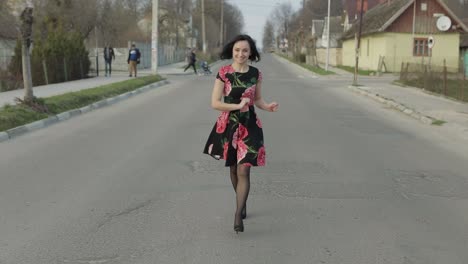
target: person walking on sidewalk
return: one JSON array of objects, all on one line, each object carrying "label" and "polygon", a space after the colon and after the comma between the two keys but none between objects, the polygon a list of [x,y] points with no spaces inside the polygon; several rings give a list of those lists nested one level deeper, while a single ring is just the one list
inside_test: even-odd
[{"label": "person walking on sidewalk", "polygon": [[136,78],[137,76],[137,64],[141,63],[140,62],[141,53],[140,52],[138,48],[136,48],[135,44],[132,44],[131,47],[130,51],[129,49],[128,59],[127,61],[129,65],[129,77],[133,77],[132,76],[133,73]]},{"label": "person walking on sidewalk", "polygon": [[278,102],[266,103],[262,97],[262,73],[256,68],[249,65],[249,61],[260,62],[260,56],[253,39],[247,35],[239,35],[225,46],[220,55],[220,59],[232,59],[231,63],[221,67],[216,77],[211,98],[211,107],[221,112],[207,140],[203,153],[207,154],[218,160],[224,158],[226,167],[230,167],[230,174],[231,182],[236,193],[236,207],[234,219],[234,229],[235,233],[244,231],[243,219],[247,218],[246,204],[250,188],[250,167],[255,166],[265,166],[265,153],[262,124],[255,110],[255,106],[265,111],[274,112],[278,111]]},{"label": "person walking on sidewalk", "polygon": [[184,70],[185,73],[187,69],[192,66],[194,70],[194,73],[197,74],[196,66],[195,65],[196,59],[195,48],[193,48],[190,53],[188,59],[188,64]]},{"label": "person walking on sidewalk", "polygon": [[112,68],[111,64],[113,59],[115,60],[115,56],[114,51],[112,47],[108,45],[107,44],[104,48],[104,52],[105,70],[105,76],[111,76]]}]

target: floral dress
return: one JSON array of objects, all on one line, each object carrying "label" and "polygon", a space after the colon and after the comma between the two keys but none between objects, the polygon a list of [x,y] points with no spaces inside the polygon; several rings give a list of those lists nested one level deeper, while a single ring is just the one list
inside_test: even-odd
[{"label": "floral dress", "polygon": [[254,105],[257,82],[262,80],[262,73],[256,68],[250,65],[248,71],[244,73],[236,72],[231,65],[227,65],[220,68],[216,78],[220,80],[224,83],[224,90],[223,94],[225,103],[237,104],[241,102],[241,98],[250,98],[250,103],[245,105],[243,109],[232,111],[226,111],[221,113],[209,136],[206,144],[203,153],[210,155],[216,159],[225,159],[225,167],[240,164],[251,166],[265,166],[265,150],[264,146],[262,124],[255,111]]}]

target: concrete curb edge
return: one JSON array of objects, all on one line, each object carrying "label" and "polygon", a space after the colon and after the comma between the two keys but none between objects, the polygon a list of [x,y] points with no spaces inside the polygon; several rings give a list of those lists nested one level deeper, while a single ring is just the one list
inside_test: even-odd
[{"label": "concrete curb edge", "polygon": [[374,100],[386,105],[407,115],[425,124],[431,125],[431,124],[438,119],[425,115],[417,111],[406,106],[391,99],[383,97],[383,96],[369,92],[366,87],[362,86],[363,87],[357,87],[351,85],[347,87],[352,91],[359,94],[372,98]]},{"label": "concrete curb edge", "polygon": [[82,107],[78,109],[71,110],[40,120],[27,124],[10,129],[6,131],[0,132],[0,142],[8,140],[24,134],[30,132],[46,127],[59,122],[64,121],[76,116],[110,105],[117,103],[120,101],[127,99],[135,95],[170,83],[168,80],[163,80],[139,88],[133,91],[129,92],[113,97],[104,99],[87,106]]}]

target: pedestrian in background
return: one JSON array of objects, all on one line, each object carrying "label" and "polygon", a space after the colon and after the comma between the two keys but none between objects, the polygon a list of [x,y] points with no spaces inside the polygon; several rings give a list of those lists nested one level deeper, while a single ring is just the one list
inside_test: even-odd
[{"label": "pedestrian in background", "polygon": [[107,44],[104,48],[104,52],[105,70],[105,76],[111,76],[112,68],[111,63],[112,65],[112,60],[115,60],[115,56],[114,51],[112,47],[108,45]]},{"label": "pedestrian in background", "polygon": [[194,70],[194,73],[197,74],[196,66],[195,65],[196,59],[195,48],[193,48],[190,53],[188,59],[188,64],[184,70],[184,72],[190,67],[192,66]]},{"label": "pedestrian in background", "polygon": [[266,103],[262,97],[262,73],[256,68],[249,65],[249,61],[256,62],[260,61],[260,56],[253,39],[247,35],[240,35],[224,46],[220,59],[232,59],[232,63],[221,67],[216,77],[212,93],[211,102],[212,108],[221,112],[208,138],[203,152],[217,159],[225,159],[225,166],[230,166],[230,176],[232,185],[236,193],[236,208],[234,218],[234,229],[236,233],[244,231],[243,219],[247,218],[246,204],[250,188],[250,167],[255,166],[265,166],[265,153],[262,124],[255,111],[254,105],[265,111],[274,112],[278,111],[278,102]]},{"label": "pedestrian in background", "polygon": [[136,78],[137,76],[137,64],[139,64],[140,60],[141,54],[138,48],[136,48],[135,44],[132,44],[131,47],[130,51],[129,49],[128,59],[127,61],[129,65],[129,73],[130,71],[129,77],[133,77],[132,76],[133,73]]}]

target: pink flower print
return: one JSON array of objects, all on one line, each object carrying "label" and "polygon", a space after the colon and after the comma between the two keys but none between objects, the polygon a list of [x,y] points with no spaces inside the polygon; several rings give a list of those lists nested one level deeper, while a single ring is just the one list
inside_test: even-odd
[{"label": "pink flower print", "polygon": [[226,65],[226,66],[221,67],[219,71],[219,74],[222,80],[225,81],[227,80],[226,75],[228,73],[233,73],[234,71],[234,70],[230,65]]},{"label": "pink flower print", "polygon": [[240,141],[244,139],[248,136],[248,131],[246,127],[241,124],[239,124],[238,133],[238,141]]},{"label": "pink flower print", "polygon": [[229,147],[228,142],[225,142],[223,148],[223,159],[226,160],[227,160],[227,156],[228,148]]},{"label": "pink flower print", "polygon": [[216,132],[220,134],[224,132],[227,126],[229,119],[229,112],[225,112],[227,111],[221,113],[217,120],[217,123]]},{"label": "pink flower print", "polygon": [[208,148],[208,154],[211,154],[212,152],[213,144],[210,144]]},{"label": "pink flower print", "polygon": [[254,103],[255,97],[255,93],[256,85],[253,85],[245,90],[241,97],[242,98],[249,98],[250,100],[250,101],[248,105],[253,105]]},{"label": "pink flower print", "polygon": [[232,86],[229,80],[228,79],[225,81],[224,88],[224,95],[227,96],[229,95],[232,90]]},{"label": "pink flower print", "polygon": [[232,142],[232,146],[236,149],[237,149],[237,145],[239,130],[239,128],[237,128],[233,135]]},{"label": "pink flower print", "polygon": [[262,128],[262,124],[259,118],[257,116],[256,121],[256,123],[259,128]]},{"label": "pink flower print", "polygon": [[260,166],[264,166],[265,164],[265,160],[266,160],[265,156],[266,156],[265,152],[265,148],[263,146],[258,150],[257,165]]},{"label": "pink flower print", "polygon": [[237,159],[238,163],[243,159],[244,159],[248,151],[248,148],[246,144],[241,140],[238,141],[237,155]]}]

